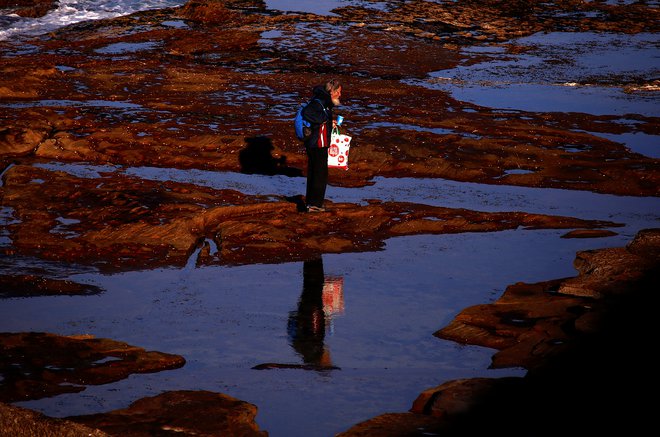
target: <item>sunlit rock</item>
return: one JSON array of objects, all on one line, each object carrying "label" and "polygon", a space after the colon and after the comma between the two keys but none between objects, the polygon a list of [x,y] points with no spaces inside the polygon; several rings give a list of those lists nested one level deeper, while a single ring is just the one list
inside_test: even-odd
[{"label": "sunlit rock", "polygon": [[195,436],[230,436],[263,437],[269,434],[265,431],[260,431],[255,421],[257,407],[251,404],[223,394],[204,391],[169,391],[153,397],[143,398],[133,403],[127,408],[99,414],[69,417],[66,419],[105,431],[111,435],[131,436],[144,435],[161,435],[165,434]]},{"label": "sunlit rock", "polygon": [[68,420],[52,418],[31,410],[14,406],[0,402],[0,433],[5,436],[18,437],[50,436],[67,437],[106,437],[109,435],[100,430],[91,428]]},{"label": "sunlit rock", "polygon": [[[148,266],[185,265],[191,256],[198,256],[196,262],[233,265],[261,262],[278,262],[304,259],[308,254],[355,252],[382,248],[386,239],[396,236],[472,232],[488,232],[520,228],[541,229],[596,228],[620,226],[612,222],[516,212],[482,212],[397,202],[372,202],[368,205],[328,202],[328,212],[315,215],[313,220],[300,210],[299,199],[244,195],[233,190],[216,190],[191,184],[140,179],[109,171],[96,177],[79,177],[70,173],[33,166],[17,165],[6,170],[0,191],[4,196],[4,204],[15,211],[16,222],[8,227],[13,252],[49,259],[65,260],[94,265],[103,269],[128,269]],[[196,253],[207,239],[217,247],[216,253]]]}]

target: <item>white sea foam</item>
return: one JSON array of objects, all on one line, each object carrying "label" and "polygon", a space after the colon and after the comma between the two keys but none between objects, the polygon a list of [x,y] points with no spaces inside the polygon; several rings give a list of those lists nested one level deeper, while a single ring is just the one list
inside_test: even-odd
[{"label": "white sea foam", "polygon": [[[186,0],[148,0],[144,1],[126,0],[60,0],[58,8],[39,18],[24,18],[0,9],[0,40],[43,34],[57,29],[64,26],[85,21],[112,18],[141,11],[181,6],[186,3]],[[339,7],[359,5],[371,8],[384,8],[387,2],[376,2],[361,0],[326,0],[321,2],[302,0],[266,0],[266,8],[284,12],[295,12],[312,13],[322,15],[332,15],[332,10]]]},{"label": "white sea foam", "polygon": [[24,36],[33,36],[46,33],[67,25],[85,21],[112,18],[145,10],[158,9],[180,6],[185,3],[185,0],[147,0],[143,1],[127,0],[60,0],[58,7],[42,17],[34,18],[20,17],[14,14],[9,14],[7,10],[0,10],[0,40],[4,40]]}]

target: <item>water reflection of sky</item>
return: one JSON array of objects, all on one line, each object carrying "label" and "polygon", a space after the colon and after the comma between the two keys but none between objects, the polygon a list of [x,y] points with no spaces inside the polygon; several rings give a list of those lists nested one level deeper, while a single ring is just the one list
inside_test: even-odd
[{"label": "water reflection of sky", "polygon": [[104,411],[125,407],[127,402],[165,390],[192,389],[219,391],[258,405],[258,423],[273,436],[328,436],[344,430],[353,424],[387,411],[407,412],[419,392],[450,379],[477,376],[521,375],[520,369],[487,370],[493,350],[459,345],[437,339],[431,334],[447,324],[463,307],[498,298],[507,285],[520,281],[535,281],[573,275],[572,260],[576,250],[592,248],[612,240],[567,240],[559,238],[561,231],[509,231],[499,233],[412,237],[391,239],[383,252],[323,256],[325,273],[343,277],[344,313],[333,318],[333,332],[325,334],[324,345],[332,354],[332,364],[342,370],[323,372],[296,370],[252,370],[253,366],[266,362],[303,363],[303,359],[291,345],[288,329],[290,313],[297,310],[303,286],[303,263],[157,270],[104,275],[85,273],[70,276],[75,281],[101,286],[105,291],[98,295],[3,300],[0,310],[4,329],[12,331],[34,330],[70,334],[86,333],[117,339],[148,349],[183,355],[188,363],[181,369],[133,377],[108,386],[90,387],[79,395],[64,395],[17,405],[38,409],[55,416]]},{"label": "water reflection of sky", "polygon": [[614,142],[625,144],[630,150],[643,155],[654,158],[660,158],[660,141],[657,135],[652,135],[639,132],[619,134],[614,134],[598,132],[591,132],[591,134],[603,137]]},{"label": "water reflection of sky", "polygon": [[331,11],[336,8],[349,6],[358,6],[373,9],[383,9],[387,6],[388,2],[381,2],[370,0],[328,0],[320,1],[298,0],[264,0],[268,9],[286,12],[298,12],[311,13],[319,15],[335,15]]},{"label": "water reflection of sky", "polygon": [[582,112],[597,115],[612,114],[616,115],[639,114],[650,116],[659,116],[658,91],[627,93],[618,84],[626,85],[642,76],[652,81],[660,72],[660,54],[656,36],[652,34],[625,35],[619,34],[572,33],[554,32],[545,34],[540,33],[513,41],[513,44],[529,48],[527,52],[516,54],[505,53],[502,48],[479,47],[466,49],[464,53],[487,57],[481,62],[431,73],[429,82],[417,81],[413,83],[450,92],[454,98],[487,107],[540,112]]},{"label": "water reflection of sky", "polygon": [[103,47],[96,49],[95,52],[102,54],[116,54],[133,53],[145,50],[152,50],[158,47],[158,43],[147,41],[149,42],[131,43],[122,42],[118,43],[113,43]]},{"label": "water reflection of sky", "polygon": [[145,347],[185,355],[187,363],[183,369],[136,377],[105,387],[90,387],[81,395],[68,395],[21,405],[43,408],[51,414],[102,411],[126,406],[121,395],[137,397],[168,389],[204,389],[224,392],[259,405],[258,423],[274,436],[294,435],[325,436],[344,430],[351,424],[386,411],[407,411],[412,400],[423,390],[448,378],[517,374],[517,370],[485,371],[492,351],[480,348],[462,347],[436,339],[430,334],[447,323],[464,306],[483,302],[485,296],[495,299],[508,283],[546,279],[548,274],[572,275],[571,256],[577,248],[592,248],[600,242],[559,239],[557,231],[525,232],[513,231],[494,234],[393,239],[385,252],[324,256],[326,271],[344,277],[345,313],[335,318],[332,333],[323,340],[340,372],[321,373],[292,370],[254,371],[250,367],[263,362],[302,362],[287,338],[287,318],[299,301],[303,278],[301,263],[233,268],[214,267],[185,271],[172,269],[103,276],[85,273],[72,279],[101,285],[107,292],[95,297],[43,298],[5,301],[2,311],[6,325],[64,333],[88,332],[119,339]]}]

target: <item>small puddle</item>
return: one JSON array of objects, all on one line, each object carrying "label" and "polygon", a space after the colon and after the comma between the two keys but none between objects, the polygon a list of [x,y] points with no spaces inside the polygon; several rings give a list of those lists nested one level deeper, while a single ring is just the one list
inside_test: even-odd
[{"label": "small puddle", "polygon": [[153,42],[149,42],[131,43],[127,43],[123,42],[115,43],[109,45],[95,50],[96,53],[103,54],[116,54],[135,53],[140,51],[151,50],[158,48],[159,44]]},{"label": "small puddle", "polygon": [[271,10],[277,10],[285,12],[298,12],[329,16],[335,16],[332,10],[342,7],[349,6],[357,6],[370,9],[383,10],[388,7],[388,2],[382,1],[382,2],[370,0],[335,0],[313,1],[291,0],[265,0],[266,7]]},{"label": "small puddle", "polygon": [[10,247],[13,242],[9,235],[11,235],[8,228],[9,225],[21,223],[19,222],[21,221],[15,218],[15,212],[13,208],[5,206],[0,206],[0,247]]},{"label": "small puddle", "polygon": [[8,103],[4,104],[0,103],[0,107],[19,108],[44,107],[105,107],[117,109],[129,109],[133,110],[138,109],[144,109],[141,105],[132,103],[125,101],[99,100],[83,100],[79,101],[73,100],[35,100],[37,101]]},{"label": "small puddle", "polygon": [[189,28],[188,24],[181,20],[169,20],[167,21],[163,21],[161,24],[164,26],[171,27],[179,29]]},{"label": "small puddle", "polygon": [[508,169],[504,170],[503,175],[496,178],[495,179],[505,178],[506,176],[513,175],[518,175],[531,174],[536,173],[532,170],[520,169]]},{"label": "small puddle", "polygon": [[360,132],[365,129],[369,129],[390,128],[404,130],[410,130],[418,132],[426,132],[439,135],[445,135],[457,133],[451,129],[441,128],[433,128],[414,125],[408,124],[388,122],[375,122],[373,123],[369,123],[358,129],[354,129],[355,132]]},{"label": "small puddle", "polygon": [[588,132],[588,133],[608,139],[614,142],[623,144],[630,150],[645,156],[653,158],[660,159],[660,143],[657,135],[651,135],[640,132],[627,133],[621,134],[614,134],[598,132]]},{"label": "small puddle", "polygon": [[69,229],[69,226],[76,224],[81,222],[76,219],[70,219],[62,217],[56,218],[57,224],[55,227],[50,230],[50,233],[55,234],[59,234],[63,235],[67,239],[74,238],[80,235],[80,234]]}]

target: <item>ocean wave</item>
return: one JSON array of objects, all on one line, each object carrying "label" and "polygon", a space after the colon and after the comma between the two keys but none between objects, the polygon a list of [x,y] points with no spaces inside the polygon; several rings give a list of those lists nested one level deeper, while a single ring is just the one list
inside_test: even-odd
[{"label": "ocean wave", "polygon": [[57,8],[42,17],[36,18],[21,17],[15,14],[0,10],[0,40],[5,40],[22,36],[35,36],[53,31],[64,26],[85,21],[112,18],[145,10],[160,9],[184,5],[185,0],[148,0],[144,1],[126,0],[59,0]]}]

